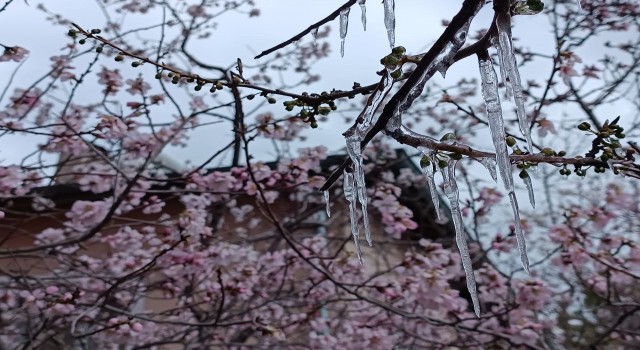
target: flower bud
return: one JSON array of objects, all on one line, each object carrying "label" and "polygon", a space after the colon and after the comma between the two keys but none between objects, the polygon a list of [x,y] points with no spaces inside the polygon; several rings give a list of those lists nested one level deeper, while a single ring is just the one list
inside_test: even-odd
[{"label": "flower bud", "polygon": [[578,125],[578,129],[584,131],[590,130],[591,126],[588,122],[582,122],[582,123]]}]

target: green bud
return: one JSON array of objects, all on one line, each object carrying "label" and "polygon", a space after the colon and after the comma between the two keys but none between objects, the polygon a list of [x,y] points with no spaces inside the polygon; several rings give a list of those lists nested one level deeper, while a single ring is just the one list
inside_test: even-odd
[{"label": "green bud", "polygon": [[115,56],[114,60],[118,62],[120,62],[124,60],[124,57],[122,55],[119,55]]},{"label": "green bud", "polygon": [[291,111],[295,108],[293,106],[289,105],[285,107],[285,110],[287,111]]},{"label": "green bud", "polygon": [[403,72],[401,68],[398,69],[394,71],[390,74],[391,78],[397,80],[401,78],[403,74]]},{"label": "green bud", "polygon": [[161,79],[162,77],[162,73],[159,72],[155,74],[155,79]]},{"label": "green bud", "polygon": [[515,138],[514,138],[510,136],[507,137],[506,138],[506,144],[510,147],[514,147],[512,146],[516,145],[516,141]]},{"label": "green bud", "polygon": [[192,83],[196,80],[192,77],[188,77],[190,78],[187,78],[187,83]]},{"label": "green bud", "polygon": [[102,46],[98,46],[95,51],[98,53],[101,53],[103,51],[103,47]]},{"label": "green bud", "polygon": [[560,157],[562,157],[566,156],[566,151],[560,151],[556,154]]},{"label": "green bud", "polygon": [[543,148],[541,152],[543,155],[548,156],[553,156],[555,152],[550,148],[546,147],[548,148]]},{"label": "green bud", "polygon": [[588,122],[582,122],[582,123],[578,125],[578,129],[584,131],[590,130],[591,126]]},{"label": "green bud", "polygon": [[519,177],[522,179],[528,178],[529,176],[528,172],[526,170],[522,170],[519,174]]},{"label": "green bud", "polygon": [[318,123],[316,121],[312,121],[310,124],[311,128],[315,128],[314,129],[318,127]]},{"label": "green bud", "polygon": [[277,102],[275,98],[271,97],[268,97],[267,100],[268,103],[271,104],[275,104]]},{"label": "green bud", "polygon": [[457,153],[451,153],[447,155],[452,159],[457,160],[458,160],[462,159],[462,155]]},{"label": "green bud", "polygon": [[[255,97],[255,95],[251,94],[253,95],[248,95],[247,98],[249,100],[253,100]],[[214,89],[213,87],[212,89]]]},{"label": "green bud", "polygon": [[391,55],[387,55],[389,56],[384,57],[382,63],[387,67],[393,67],[395,68],[400,62],[401,61],[397,58]]},{"label": "green bud", "polygon": [[68,33],[66,34],[71,37],[76,37],[78,32],[77,31],[73,29],[69,29]]},{"label": "green bud", "polygon": [[625,138],[627,136],[622,132],[617,132],[615,135],[616,138],[621,139]]},{"label": "green bud", "polygon": [[331,109],[327,107],[321,107],[317,110],[319,114],[327,116],[325,115],[328,115],[330,113]]},{"label": "green bud", "polygon": [[91,34],[100,34],[101,32],[101,30],[99,29],[91,29]]},{"label": "green bud", "polygon": [[446,168],[448,166],[448,162],[444,160],[438,160],[438,167],[441,168]]},{"label": "green bud", "polygon": [[131,64],[131,66],[135,68],[136,67],[140,66],[142,63],[138,61],[133,61]]},{"label": "green bud", "polygon": [[196,85],[194,88],[195,91],[200,91],[202,89],[202,85]]},{"label": "green bud", "polygon": [[392,49],[392,54],[397,55],[404,55],[406,53],[406,49],[402,46],[397,46]]},{"label": "green bud", "polygon": [[223,88],[223,84],[221,82],[217,82],[216,85],[215,84],[217,90],[222,90]]},{"label": "green bud", "polygon": [[427,156],[423,156],[420,161],[420,164],[421,168],[425,168],[426,166],[430,166],[431,162],[429,158]]}]

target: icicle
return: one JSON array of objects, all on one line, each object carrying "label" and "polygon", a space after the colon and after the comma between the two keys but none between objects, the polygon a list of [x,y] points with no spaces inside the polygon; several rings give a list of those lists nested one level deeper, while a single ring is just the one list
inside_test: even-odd
[{"label": "icicle", "polygon": [[382,90],[376,90],[373,97],[371,99],[371,103],[366,106],[364,113],[363,123],[358,126],[358,130],[360,134],[363,138],[369,130],[373,122],[373,117],[380,104],[391,89],[393,84],[393,78],[390,77],[390,74],[387,70],[383,79],[383,83]]},{"label": "icicle", "polygon": [[434,170],[436,165],[434,162],[433,151],[422,147],[418,147],[418,150],[422,152],[429,161],[428,165],[421,162],[420,166],[426,178],[430,193],[433,204],[435,209],[437,220],[440,223],[445,222],[441,213],[440,206],[440,199],[438,195],[434,177]]},{"label": "icicle", "polygon": [[361,149],[361,138],[357,133],[346,137],[347,152],[353,163],[354,169],[354,175],[356,183],[356,195],[360,203],[363,216],[363,220],[365,231],[365,236],[366,240],[371,247],[372,243],[371,234],[369,224],[367,206],[368,202],[366,190],[366,186],[363,165]]},{"label": "icicle", "polygon": [[483,157],[485,158],[481,158],[477,159],[489,172],[493,180],[496,182],[498,181],[497,177],[496,166],[496,159],[493,157]]},{"label": "icicle", "polygon": [[509,197],[514,215],[515,221],[515,234],[519,251],[521,262],[526,272],[530,273],[529,267],[529,263],[527,254],[525,237],[524,236],[521,225],[519,213],[517,200],[514,192],[510,192]]},{"label": "icicle", "polygon": [[343,182],[344,180],[343,190],[345,197],[349,203],[349,212],[351,224],[351,230],[353,238],[355,243],[356,249],[356,253],[361,264],[363,263],[361,249],[359,240],[359,236],[357,215],[355,186],[356,184],[354,174],[345,170],[343,174],[344,176]]},{"label": "icicle", "polygon": [[497,76],[492,64],[490,58],[484,59],[479,57],[479,68],[481,77],[482,93],[485,105],[492,138],[494,144],[498,166],[505,189],[509,193],[512,209],[514,213],[516,232],[516,236],[523,266],[527,272],[529,271],[528,260],[526,253],[526,246],[520,223],[518,204],[515,196],[514,187],[514,183],[506,140],[506,135],[500,102],[497,81]]},{"label": "icicle", "polygon": [[350,8],[346,8],[342,10],[341,9],[339,21],[340,22],[340,26],[341,50],[341,56],[344,57],[344,51],[345,39],[347,34],[348,28],[348,22],[350,10]]},{"label": "icicle", "polygon": [[535,200],[532,182],[530,177],[527,173],[526,175],[528,175],[523,177],[522,178],[528,191],[528,194],[529,200],[533,208],[535,208]]},{"label": "icicle", "polygon": [[581,3],[581,0],[576,0],[578,5],[578,7],[581,13],[583,10]]},{"label": "icicle", "polygon": [[450,201],[451,213],[454,223],[456,234],[456,242],[461,255],[462,264],[465,272],[466,277],[467,287],[470,293],[474,309],[476,316],[480,317],[480,308],[473,271],[473,268],[464,230],[464,225],[459,203],[459,193],[455,177],[455,168],[457,161],[453,160],[449,160],[446,168],[442,169],[445,193]]},{"label": "icicle", "polygon": [[326,212],[328,217],[332,216],[331,215],[330,206],[330,195],[328,190],[324,190],[326,191],[323,191],[323,195],[326,207]]},{"label": "icicle", "polygon": [[516,105],[516,111],[518,118],[520,130],[526,138],[529,152],[533,151],[530,130],[530,120],[526,113],[520,77],[515,56],[513,52],[511,30],[511,19],[509,13],[498,13],[496,23],[498,31],[498,53],[502,58],[502,64],[513,89],[514,101]]},{"label": "icicle", "polygon": [[317,39],[319,27],[315,27],[311,32],[313,39],[313,44],[315,48],[317,45]]},{"label": "icicle", "polygon": [[388,36],[388,39],[392,49],[395,45],[395,5],[394,0],[383,0],[384,14],[384,21]]},{"label": "icicle", "polygon": [[363,30],[366,31],[366,24],[367,20],[366,13],[366,0],[358,0],[358,4],[360,5],[361,13],[361,21],[363,26]]}]

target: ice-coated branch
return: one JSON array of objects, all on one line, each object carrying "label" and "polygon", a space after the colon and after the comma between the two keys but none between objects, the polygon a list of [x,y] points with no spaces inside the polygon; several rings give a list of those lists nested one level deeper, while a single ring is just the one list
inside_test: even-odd
[{"label": "ice-coated branch", "polygon": [[337,9],[327,16],[319,21],[311,25],[307,28],[289,39],[275,46],[263,51],[254,58],[257,59],[276,51],[302,39],[304,37],[321,26],[327,23],[332,21],[340,16],[341,12],[345,9],[350,9],[358,0],[349,0],[346,2]]},{"label": "ice-coated branch", "polygon": [[[407,98],[418,84],[426,82],[424,75],[428,73],[429,68],[433,69],[432,64],[438,57],[450,42],[454,41],[457,33],[474,17],[477,12],[484,4],[484,0],[465,0],[457,14],[452,19],[450,23],[441,35],[422,58],[406,81],[404,85],[393,95],[385,106],[379,118],[361,142],[361,148],[364,148],[373,138],[385,128],[387,124],[396,114],[401,104],[406,105]],[[347,166],[352,163],[348,158],[326,181],[321,190],[325,190],[338,180]]]}]

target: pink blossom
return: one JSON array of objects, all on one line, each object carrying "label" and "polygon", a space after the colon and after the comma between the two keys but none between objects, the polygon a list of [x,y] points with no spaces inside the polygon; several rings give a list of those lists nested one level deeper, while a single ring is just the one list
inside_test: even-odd
[{"label": "pink blossom", "polygon": [[0,62],[11,61],[19,62],[26,58],[29,53],[29,51],[23,48],[18,46],[10,47],[4,46],[4,51],[2,55],[0,55]]},{"label": "pink blossom", "polygon": [[105,85],[105,89],[102,91],[107,95],[114,95],[118,92],[120,87],[123,86],[122,77],[118,69],[110,70],[103,66],[101,72],[97,73],[99,78],[98,83]]},{"label": "pink blossom", "polygon": [[139,77],[134,80],[130,79],[126,80],[126,83],[131,86],[126,91],[133,95],[139,94],[144,95],[150,90],[151,86],[147,83],[141,78]]}]

